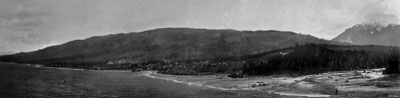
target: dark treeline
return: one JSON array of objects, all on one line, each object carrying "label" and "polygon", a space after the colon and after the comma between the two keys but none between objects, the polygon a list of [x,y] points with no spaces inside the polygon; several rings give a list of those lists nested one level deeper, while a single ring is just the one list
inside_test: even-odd
[{"label": "dark treeline", "polygon": [[393,54],[389,56],[388,61],[387,60],[388,66],[387,65],[386,70],[382,73],[387,74],[400,74],[400,60],[399,62],[400,58],[399,51],[393,51]]},{"label": "dark treeline", "polygon": [[169,63],[161,64],[161,66],[156,66],[156,69],[163,73],[172,74],[185,74],[214,73],[229,73],[229,76],[234,77],[242,77],[248,75],[261,75],[284,74],[291,74],[295,75],[319,73],[329,71],[339,71],[352,70],[387,67],[388,70],[395,70],[386,72],[384,73],[390,74],[398,72],[399,60],[399,51],[397,47],[367,46],[345,46],[323,45],[307,44],[309,45],[301,45],[289,48],[277,50],[269,52],[261,53],[254,55],[249,55],[238,57],[230,57],[218,59],[208,60],[177,61],[173,63]]},{"label": "dark treeline", "polygon": [[370,46],[346,46],[324,45],[306,44],[308,45],[300,45],[288,48],[276,50],[268,52],[260,53],[253,55],[248,55],[237,57],[230,57],[215,59],[188,60],[172,61],[150,61],[139,63],[119,63],[107,61],[101,62],[79,61],[79,57],[73,57],[67,61],[63,58],[37,61],[25,61],[17,58],[9,57],[4,57],[0,58],[1,61],[6,61],[22,63],[40,64],[51,67],[61,67],[76,68],[92,70],[130,70],[134,71],[145,70],[157,70],[161,73],[167,74],[184,75],[212,74],[217,73],[224,73],[229,74],[230,77],[243,77],[247,75],[261,75],[286,74],[297,75],[319,73],[327,71],[337,71],[350,70],[374,68],[380,68],[387,67],[386,74],[392,74],[399,73],[399,53],[398,48],[394,47]]},{"label": "dark treeline", "polygon": [[399,55],[397,54],[380,54],[368,52],[364,50],[335,50],[324,47],[317,45],[306,45],[304,46],[296,47],[280,52],[282,54],[273,56],[263,59],[257,58],[248,60],[250,61],[244,65],[243,70],[243,74],[254,75],[259,75],[282,74],[307,74],[318,73],[328,71],[356,70],[359,69],[380,68],[389,66],[389,61],[392,55]]}]

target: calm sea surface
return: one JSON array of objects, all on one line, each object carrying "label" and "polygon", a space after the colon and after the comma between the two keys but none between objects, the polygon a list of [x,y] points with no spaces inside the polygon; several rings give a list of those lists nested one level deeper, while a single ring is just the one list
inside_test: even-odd
[{"label": "calm sea surface", "polygon": [[129,72],[111,72],[91,71],[73,70],[49,68],[39,68],[20,64],[0,63],[0,98],[51,98],[58,97],[65,98],[78,98],[76,97],[85,98],[230,98],[237,97],[235,98],[252,97],[279,97],[266,94],[260,94],[260,92],[250,91],[225,91],[202,87],[190,86],[185,84],[170,82],[163,80],[150,78],[143,76],[139,76],[139,73]]}]

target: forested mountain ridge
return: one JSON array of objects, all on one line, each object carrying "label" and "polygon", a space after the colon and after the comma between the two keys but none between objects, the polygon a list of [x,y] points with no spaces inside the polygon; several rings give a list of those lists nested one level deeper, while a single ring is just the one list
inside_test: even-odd
[{"label": "forested mountain ridge", "polygon": [[76,40],[60,45],[53,46],[36,51],[11,55],[0,56],[0,61],[9,62],[40,64],[52,67],[67,67],[99,70],[108,69],[139,70],[143,69],[148,70],[157,70],[161,73],[174,74],[193,74],[216,73],[230,73],[232,77],[247,75],[295,74],[307,74],[318,73],[326,71],[353,70],[358,69],[387,67],[391,64],[395,67],[399,60],[390,59],[399,53],[399,48],[390,46],[381,46],[369,45],[365,46],[351,45],[338,42],[333,42],[316,38],[308,35],[304,35],[286,31],[247,31],[225,30],[216,30],[181,28],[163,28],[161,29],[150,30],[137,33],[118,34],[103,36],[92,37],[84,40]]},{"label": "forested mountain ridge", "polygon": [[289,47],[291,46],[309,43],[321,44],[339,44],[311,36],[299,34],[287,31],[276,31],[272,30],[264,31],[248,31],[226,30],[213,30],[203,29],[181,28],[162,28],[137,33],[133,32],[131,33],[92,37],[84,40],[76,40],[60,45],[53,46],[36,51],[11,55],[3,56],[0,57],[0,61],[28,63],[40,63],[42,64],[58,62],[84,62],[105,63],[109,62],[120,63],[137,63],[149,61],[172,61],[198,59],[210,59],[254,54],[267,51]]}]

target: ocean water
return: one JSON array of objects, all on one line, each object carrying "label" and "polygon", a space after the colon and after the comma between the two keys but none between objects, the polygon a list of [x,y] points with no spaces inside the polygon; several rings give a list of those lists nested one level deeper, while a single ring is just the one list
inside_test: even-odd
[{"label": "ocean water", "polygon": [[227,91],[203,87],[186,85],[186,84],[170,82],[165,80],[150,78],[145,76],[141,76],[140,73],[130,72],[115,72],[93,71],[62,69],[37,67],[20,64],[4,63],[0,63],[0,94],[1,98],[226,98],[269,97],[281,97],[252,91]]}]

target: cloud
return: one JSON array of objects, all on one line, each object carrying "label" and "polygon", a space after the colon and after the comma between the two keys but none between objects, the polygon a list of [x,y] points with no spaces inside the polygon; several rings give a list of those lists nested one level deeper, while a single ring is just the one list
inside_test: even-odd
[{"label": "cloud", "polygon": [[375,23],[388,24],[393,23],[397,23],[399,22],[399,18],[398,17],[394,12],[394,10],[390,9],[389,5],[388,3],[381,0],[369,0],[371,1],[366,1],[364,5],[362,7],[357,10],[359,11],[358,14],[365,19],[362,21],[366,23],[371,23],[371,22]]},{"label": "cloud", "polygon": [[41,29],[46,27],[47,23],[45,22],[47,18],[51,16],[51,13],[48,12],[48,8],[40,3],[39,5],[36,1],[30,0],[1,0],[0,3],[0,45],[3,46],[1,51],[17,51],[15,52],[32,50],[34,48],[38,45],[45,43],[48,41],[46,36],[41,32],[46,32]]},{"label": "cloud", "polygon": [[41,43],[44,41],[40,39],[42,38],[41,37],[39,33],[38,33],[32,32],[34,33],[19,33],[15,35],[4,38],[6,41],[13,42],[17,42],[23,44],[32,44]]},{"label": "cloud", "polygon": [[39,26],[44,25],[43,20],[44,17],[49,15],[50,14],[40,11],[33,10],[24,6],[24,5],[19,4],[9,8],[7,8],[0,10],[0,15],[1,13],[0,20],[0,28],[4,28],[19,31],[29,31],[29,30]]}]

